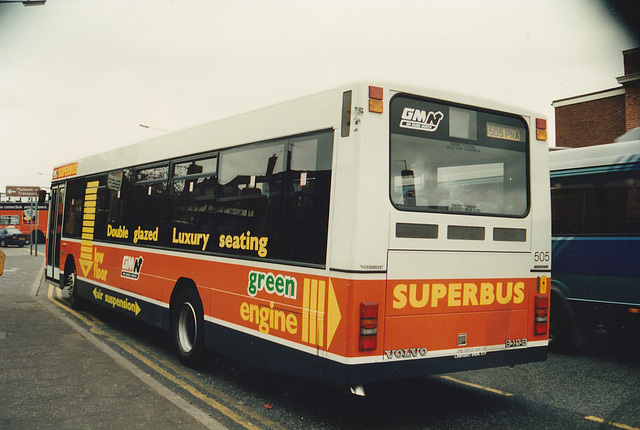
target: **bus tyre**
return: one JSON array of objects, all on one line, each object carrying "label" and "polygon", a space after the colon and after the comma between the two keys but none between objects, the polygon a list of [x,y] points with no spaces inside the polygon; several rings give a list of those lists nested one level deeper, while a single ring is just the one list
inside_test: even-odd
[{"label": "bus tyre", "polygon": [[202,365],[205,357],[204,344],[204,315],[201,301],[196,290],[191,288],[188,288],[181,291],[178,295],[171,312],[171,321],[172,335],[177,353],[181,362],[189,367],[198,367]]},{"label": "bus tyre", "polygon": [[76,309],[80,309],[82,306],[82,299],[78,296],[77,287],[77,274],[75,265],[71,266],[69,272],[65,271],[65,286],[67,287],[69,295],[72,308]]}]

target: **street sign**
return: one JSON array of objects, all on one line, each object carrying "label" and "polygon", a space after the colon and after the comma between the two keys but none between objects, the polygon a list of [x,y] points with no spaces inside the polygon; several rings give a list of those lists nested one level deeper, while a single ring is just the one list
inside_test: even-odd
[{"label": "street sign", "polygon": [[6,197],[38,197],[40,189],[39,187],[27,186],[6,186]]}]

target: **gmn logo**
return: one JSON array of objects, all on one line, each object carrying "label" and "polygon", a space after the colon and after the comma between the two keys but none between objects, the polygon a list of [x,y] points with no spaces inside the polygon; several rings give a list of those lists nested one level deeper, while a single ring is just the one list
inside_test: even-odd
[{"label": "gmn logo", "polygon": [[405,107],[402,114],[402,118],[399,125],[401,128],[405,128],[431,132],[436,131],[441,121],[444,117],[444,114],[440,111],[436,112],[430,111],[428,112],[423,110]]},{"label": "gmn logo", "polygon": [[144,260],[142,256],[137,258],[129,256],[124,256],[123,258],[121,276],[122,277],[134,280],[138,280],[141,269]]}]

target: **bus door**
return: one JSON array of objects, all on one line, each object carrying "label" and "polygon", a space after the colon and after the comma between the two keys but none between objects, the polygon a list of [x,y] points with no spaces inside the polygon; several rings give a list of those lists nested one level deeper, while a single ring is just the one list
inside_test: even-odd
[{"label": "bus door", "polygon": [[51,193],[48,225],[47,240],[46,275],[46,277],[56,281],[60,281],[60,244],[64,209],[65,191],[65,184],[60,184],[52,187]]}]

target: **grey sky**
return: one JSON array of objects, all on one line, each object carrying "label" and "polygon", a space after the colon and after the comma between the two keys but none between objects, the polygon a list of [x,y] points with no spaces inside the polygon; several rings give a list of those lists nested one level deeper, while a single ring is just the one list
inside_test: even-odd
[{"label": "grey sky", "polygon": [[26,8],[19,4],[0,4],[0,137],[1,141],[0,192],[8,185],[48,185],[53,167],[88,155],[154,137],[164,131],[142,128],[138,124],[174,131],[337,86],[361,78],[449,89],[540,111],[553,123],[553,100],[615,87],[623,72],[622,51],[635,47],[635,41],[598,0],[473,0],[389,1],[361,0],[178,1],[164,0],[110,1],[48,0],[44,6]]}]

